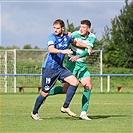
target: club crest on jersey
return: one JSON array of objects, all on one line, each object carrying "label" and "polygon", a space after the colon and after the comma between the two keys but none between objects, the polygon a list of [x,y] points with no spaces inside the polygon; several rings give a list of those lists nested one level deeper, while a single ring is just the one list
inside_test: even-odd
[{"label": "club crest on jersey", "polygon": [[45,86],[44,88],[46,91],[50,90],[50,87],[49,86]]},{"label": "club crest on jersey", "polygon": [[50,84],[51,80],[51,78],[46,78],[46,84]]},{"label": "club crest on jersey", "polygon": [[64,41],[67,41],[66,37],[65,36]]}]

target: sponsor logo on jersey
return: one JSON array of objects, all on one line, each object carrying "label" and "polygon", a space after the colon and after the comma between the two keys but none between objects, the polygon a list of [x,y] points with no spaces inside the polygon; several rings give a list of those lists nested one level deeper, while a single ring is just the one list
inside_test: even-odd
[{"label": "sponsor logo on jersey", "polygon": [[67,47],[68,44],[60,44],[62,43],[58,44],[60,48],[61,47]]}]

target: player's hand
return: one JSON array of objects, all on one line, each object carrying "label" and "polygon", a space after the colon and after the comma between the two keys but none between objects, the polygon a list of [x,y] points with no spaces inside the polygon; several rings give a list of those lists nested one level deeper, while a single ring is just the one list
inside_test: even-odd
[{"label": "player's hand", "polygon": [[74,56],[69,59],[69,60],[73,62],[75,62],[78,58],[79,60],[79,56]]},{"label": "player's hand", "polygon": [[88,52],[90,56],[92,53],[92,48],[88,47]]},{"label": "player's hand", "polygon": [[69,37],[72,37],[72,33],[70,32],[65,32],[63,33],[68,34]]}]

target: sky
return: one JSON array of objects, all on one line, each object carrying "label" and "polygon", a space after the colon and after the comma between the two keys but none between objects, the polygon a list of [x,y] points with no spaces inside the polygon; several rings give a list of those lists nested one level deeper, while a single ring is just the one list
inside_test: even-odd
[{"label": "sky", "polygon": [[22,49],[26,44],[30,44],[33,49],[36,45],[40,48],[46,48],[48,44],[46,44],[48,36],[52,33],[53,33],[53,24],[54,20],[61,18],[66,24],[67,18],[69,21],[69,23],[73,23],[75,27],[79,26],[80,25],[80,21],[84,19],[88,19],[90,20],[92,24],[91,28],[93,28],[96,33],[97,34],[95,34],[98,40],[100,40],[104,31],[104,27],[106,26],[111,27],[111,20],[120,14],[120,10],[125,6],[125,0],[114,0],[116,1],[110,0],[96,0],[98,1],[92,0],[86,0],[88,1],[80,0],[68,0],[70,1],[62,0],[56,0],[58,1],[50,0],[48,1],[44,0],[38,1],[32,0],[23,1],[25,0],[10,0],[8,1],[4,0],[0,0],[0,46],[7,47],[9,47],[15,45]]}]

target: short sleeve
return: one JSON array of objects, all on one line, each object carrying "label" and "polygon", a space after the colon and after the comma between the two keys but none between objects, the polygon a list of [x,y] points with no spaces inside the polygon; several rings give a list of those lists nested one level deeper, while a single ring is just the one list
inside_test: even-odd
[{"label": "short sleeve", "polygon": [[72,38],[78,38],[79,36],[79,31],[74,31],[72,34]]},{"label": "short sleeve", "polygon": [[49,36],[48,39],[47,44],[48,46],[53,45],[55,45],[56,39],[53,34]]}]

